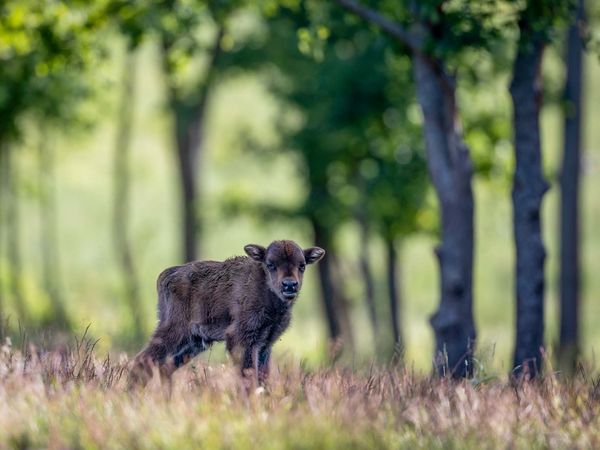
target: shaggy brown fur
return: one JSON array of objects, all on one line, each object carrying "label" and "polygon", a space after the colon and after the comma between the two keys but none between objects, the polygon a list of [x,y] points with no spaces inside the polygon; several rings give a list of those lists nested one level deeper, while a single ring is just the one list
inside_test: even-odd
[{"label": "shaggy brown fur", "polygon": [[325,251],[317,246],[303,250],[291,240],[273,241],[267,248],[257,245],[248,245],[244,248],[249,257],[233,257],[222,262],[212,261],[197,261],[167,269],[161,273],[157,280],[158,300],[158,325],[147,346],[136,356],[131,375],[132,382],[147,382],[152,375],[152,368],[157,365],[162,376],[170,377],[173,371],[218,341],[226,341],[227,350],[231,353],[238,347],[242,350],[241,369],[243,376],[252,371],[258,384],[263,384],[268,376],[271,347],[290,324],[291,308],[301,288],[305,265],[315,263],[324,256]]}]

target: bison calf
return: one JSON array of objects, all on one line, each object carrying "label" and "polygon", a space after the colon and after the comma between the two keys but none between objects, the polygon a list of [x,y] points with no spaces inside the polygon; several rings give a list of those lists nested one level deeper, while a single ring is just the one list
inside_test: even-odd
[{"label": "bison calf", "polygon": [[161,273],[157,280],[158,300],[158,325],[147,346],[136,356],[131,374],[131,381],[147,382],[152,375],[152,366],[158,366],[161,376],[170,377],[171,373],[217,341],[225,341],[227,350],[231,353],[238,346],[242,351],[241,368],[243,376],[252,369],[258,384],[263,384],[268,376],[271,347],[290,324],[291,308],[300,291],[306,265],[319,261],[326,252],[317,246],[302,250],[293,240],[273,241],[267,248],[257,245],[247,245],[244,249],[248,257],[233,257],[222,262],[212,261],[197,261],[167,269]]}]

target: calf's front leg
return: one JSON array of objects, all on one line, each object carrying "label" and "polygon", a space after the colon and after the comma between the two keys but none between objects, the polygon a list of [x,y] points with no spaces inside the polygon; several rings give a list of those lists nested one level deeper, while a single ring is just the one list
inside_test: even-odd
[{"label": "calf's front leg", "polygon": [[244,349],[244,352],[242,360],[241,373],[242,377],[247,380],[253,378],[255,383],[258,384],[258,377],[259,347],[256,345],[250,345]]},{"label": "calf's front leg", "polygon": [[265,384],[269,376],[270,364],[271,346],[267,345],[267,346],[262,347],[258,353],[258,375],[257,377],[259,385],[262,386]]}]

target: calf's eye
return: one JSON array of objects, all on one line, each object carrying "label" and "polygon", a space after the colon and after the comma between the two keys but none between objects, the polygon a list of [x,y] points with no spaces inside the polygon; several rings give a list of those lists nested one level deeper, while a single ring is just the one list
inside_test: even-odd
[{"label": "calf's eye", "polygon": [[269,271],[274,271],[276,270],[276,266],[275,265],[271,263],[267,263],[266,265]]},{"label": "calf's eye", "polygon": [[305,266],[306,268],[305,264],[301,264],[299,267],[300,272],[304,272],[305,270]]}]

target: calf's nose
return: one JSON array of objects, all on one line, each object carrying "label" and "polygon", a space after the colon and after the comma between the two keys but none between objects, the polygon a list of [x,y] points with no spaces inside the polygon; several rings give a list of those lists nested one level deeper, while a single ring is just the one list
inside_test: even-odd
[{"label": "calf's nose", "polygon": [[296,292],[298,287],[298,281],[292,280],[283,280],[282,283],[283,290],[289,292]]}]

